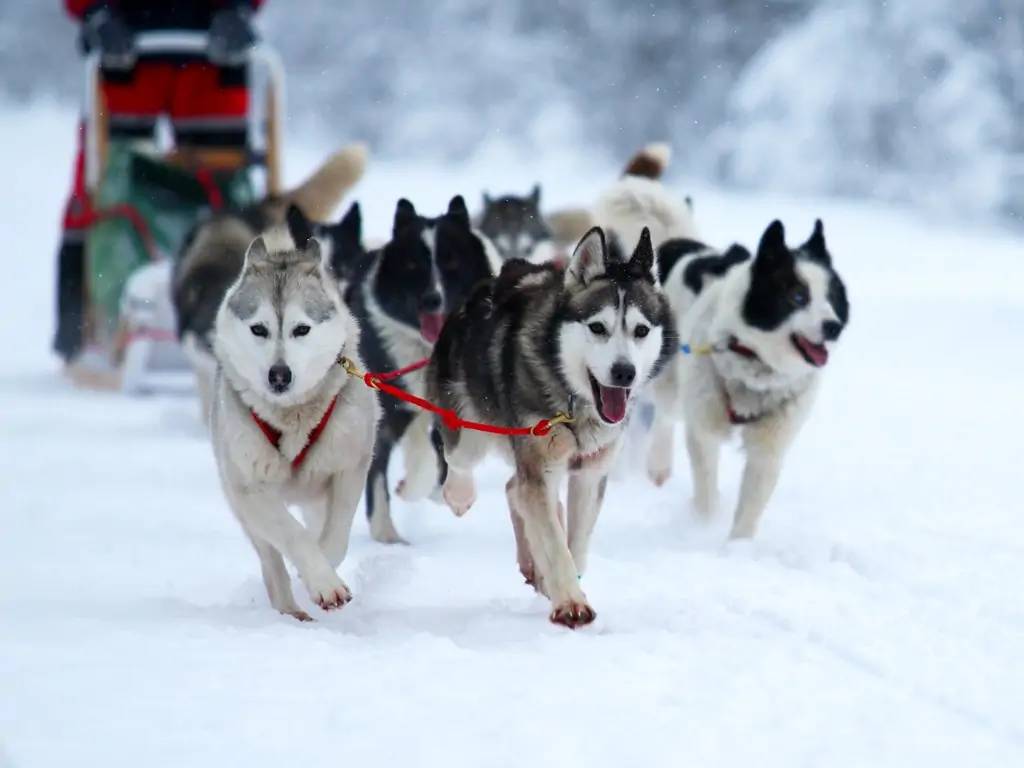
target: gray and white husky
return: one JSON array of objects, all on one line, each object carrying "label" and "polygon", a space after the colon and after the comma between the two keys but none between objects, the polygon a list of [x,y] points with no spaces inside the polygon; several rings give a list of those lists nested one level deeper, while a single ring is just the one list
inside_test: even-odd
[{"label": "gray and white husky", "polygon": [[538,183],[527,196],[520,196],[510,194],[492,198],[487,192],[483,192],[483,207],[478,220],[478,229],[492,241],[503,259],[520,258],[537,263],[551,260],[557,253],[551,230],[544,218],[540,207],[541,189]]},{"label": "gray and white husky", "polygon": [[[195,371],[203,421],[207,421],[216,366],[210,339],[216,315],[226,291],[238,277],[246,250],[258,234],[285,221],[287,212],[294,207],[314,221],[325,222],[346,193],[361,177],[365,169],[367,152],[364,146],[357,144],[346,147],[330,156],[317,170],[298,186],[281,194],[271,195],[241,209],[220,211],[201,220],[187,236],[175,261],[171,287],[178,334],[184,351]],[[357,204],[353,206],[339,224],[322,227],[318,235],[322,245],[331,248],[336,277],[346,279],[345,265],[354,261],[361,251],[361,217]]]},{"label": "gray and white husky", "polygon": [[[465,514],[476,498],[472,469],[492,447],[511,459],[516,470],[505,488],[516,538],[518,566],[525,578],[552,601],[551,621],[572,627],[588,624],[596,617],[577,579],[586,569],[589,540],[603,498],[607,475],[637,396],[676,348],[677,339],[668,303],[660,288],[649,232],[644,228],[629,259],[607,242],[603,230],[596,226],[581,239],[565,270],[516,259],[506,262],[498,277],[478,287],[463,308],[449,318],[434,349],[426,379],[430,398],[469,420],[525,428],[560,411],[571,411],[573,422],[554,426],[549,434],[507,437],[438,427],[446,468],[442,494],[456,515]],[[568,475],[567,525],[559,498],[561,482]]]},{"label": "gray and white husky", "polygon": [[[343,301],[326,252],[310,231],[302,231],[303,218],[257,236],[246,252],[241,274],[228,290],[216,316],[212,341],[218,366],[211,416],[211,430],[220,477],[228,502],[256,550],[271,604],[279,611],[305,621],[310,618],[295,601],[283,557],[291,561],[314,603],[326,610],[342,607],[352,596],[335,571],[347,552],[350,530],[372,456],[379,411],[374,393],[346,374],[337,361],[342,354],[358,364],[359,327]],[[302,506],[306,526],[289,514],[290,504]]]},{"label": "gray and white husky", "polygon": [[678,354],[653,387],[658,414],[648,459],[649,477],[660,486],[669,476],[672,464],[674,419],[682,417],[686,426],[686,441],[693,478],[696,511],[702,516],[710,516],[718,502],[718,457],[721,443],[738,429],[746,452],[746,462],[731,534],[734,538],[752,537],[779,477],[784,454],[809,413],[824,365],[850,317],[845,285],[833,267],[820,219],[807,242],[793,250],[786,245],[783,225],[776,220],[764,232],[755,257],[739,245],[720,253],[697,241],[677,239],[664,243],[658,253],[666,291],[679,323],[680,335],[691,354]]}]

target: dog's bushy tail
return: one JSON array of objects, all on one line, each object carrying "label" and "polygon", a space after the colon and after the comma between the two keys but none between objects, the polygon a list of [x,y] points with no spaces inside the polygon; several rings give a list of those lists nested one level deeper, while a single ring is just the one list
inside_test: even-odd
[{"label": "dog's bushy tail", "polygon": [[672,150],[670,144],[663,142],[655,142],[642,147],[629,161],[623,171],[623,176],[633,176],[651,179],[660,179],[671,159]]},{"label": "dog's bushy tail", "polygon": [[655,249],[667,240],[675,238],[695,238],[696,232],[689,204],[662,183],[660,177],[667,167],[672,152],[668,144],[651,143],[639,150],[627,164],[622,177],[599,197],[593,210],[593,221],[617,235],[626,253],[631,253],[644,227],[648,227]]},{"label": "dog's bushy tail", "polygon": [[328,220],[349,189],[359,181],[365,170],[368,154],[366,145],[358,143],[347,146],[331,155],[316,171],[298,186],[281,195],[285,202],[295,203],[310,220],[323,222]]}]

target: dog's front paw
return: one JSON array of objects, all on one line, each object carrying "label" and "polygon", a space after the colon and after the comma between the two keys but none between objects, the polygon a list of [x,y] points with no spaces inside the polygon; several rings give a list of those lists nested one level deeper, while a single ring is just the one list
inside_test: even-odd
[{"label": "dog's front paw", "polygon": [[573,629],[592,623],[596,617],[596,612],[585,601],[569,600],[556,605],[550,615],[550,621]]},{"label": "dog's front paw", "polygon": [[665,457],[659,454],[652,452],[648,457],[646,470],[648,477],[655,486],[660,487],[666,483],[671,476],[672,472],[672,468],[671,461],[666,461]]},{"label": "dog's front paw", "polygon": [[351,593],[347,587],[339,581],[337,586],[310,592],[311,599],[323,610],[328,611],[341,608],[351,601],[352,597]]},{"label": "dog's front paw", "polygon": [[281,610],[281,614],[289,616],[301,622],[313,622],[314,620],[308,613],[298,608]]},{"label": "dog's front paw", "polygon": [[657,468],[653,467],[648,467],[648,477],[655,486],[660,487],[664,485],[670,478],[672,473],[670,467],[661,467]]},{"label": "dog's front paw", "polygon": [[443,487],[443,496],[450,509],[458,517],[464,516],[476,501],[475,485],[471,477],[467,478],[454,476],[451,472]]}]

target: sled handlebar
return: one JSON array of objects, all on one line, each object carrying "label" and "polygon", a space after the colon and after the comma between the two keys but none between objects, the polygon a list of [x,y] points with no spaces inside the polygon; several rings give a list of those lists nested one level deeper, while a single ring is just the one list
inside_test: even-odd
[{"label": "sled handlebar", "polygon": [[133,43],[136,53],[140,55],[165,54],[205,54],[208,46],[209,36],[206,32],[179,31],[159,31],[155,32],[146,32],[135,35]]}]

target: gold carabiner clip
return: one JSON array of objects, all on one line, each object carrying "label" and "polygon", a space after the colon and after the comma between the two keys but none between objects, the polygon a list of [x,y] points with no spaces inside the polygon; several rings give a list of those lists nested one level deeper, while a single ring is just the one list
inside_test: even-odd
[{"label": "gold carabiner clip", "polygon": [[344,356],[338,356],[337,362],[345,371],[348,375],[359,378],[363,378],[363,374],[356,366],[352,360]]},{"label": "gold carabiner clip", "polygon": [[548,422],[549,428],[560,424],[569,424],[574,422],[574,417],[564,411],[558,411]]}]

